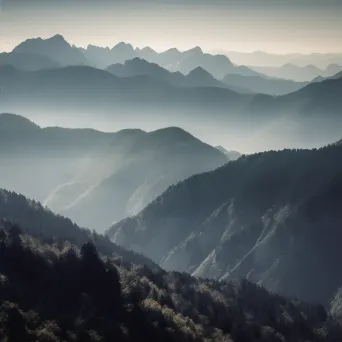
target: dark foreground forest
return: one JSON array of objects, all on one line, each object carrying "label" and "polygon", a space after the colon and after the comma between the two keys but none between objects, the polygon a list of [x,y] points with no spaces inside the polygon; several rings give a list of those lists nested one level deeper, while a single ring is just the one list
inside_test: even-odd
[{"label": "dark foreground forest", "polygon": [[2,220],[0,227],[0,340],[8,342],[45,341],[90,341],[230,341],[241,342],[252,341],[342,341],[342,329],[337,320],[327,313],[323,306],[315,306],[269,293],[262,288],[247,281],[221,282],[213,280],[197,280],[189,275],[136,265],[120,257],[101,257],[90,238],[80,249],[65,240],[44,242],[27,234],[23,234],[18,226]]}]

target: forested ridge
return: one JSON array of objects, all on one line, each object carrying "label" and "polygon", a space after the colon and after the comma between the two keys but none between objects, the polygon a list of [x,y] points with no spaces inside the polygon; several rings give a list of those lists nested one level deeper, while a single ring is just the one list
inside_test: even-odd
[{"label": "forested ridge", "polygon": [[132,262],[136,264],[146,265],[153,269],[159,267],[149,259],[132,251],[129,251],[113,243],[106,237],[93,231],[84,228],[80,228],[69,219],[59,215],[55,214],[39,202],[29,199],[22,195],[2,189],[0,189],[0,219],[6,220],[16,225],[20,226],[21,231],[37,238],[44,243],[61,243],[68,242],[79,248],[87,242],[92,241],[101,255],[106,256],[111,256],[113,255],[122,257],[128,262]]},{"label": "forested ridge", "polygon": [[[329,314],[323,306],[308,304],[295,299],[289,299],[270,293],[263,288],[246,280],[223,281],[195,278],[185,273],[166,272],[147,258],[117,246],[101,235],[80,228],[68,219],[54,214],[39,203],[3,189],[0,193],[0,340],[8,342],[38,341],[42,342],[97,341],[234,341],[238,342],[255,341],[341,341],[342,332],[339,322]],[[332,306],[334,314],[339,315],[342,307],[339,292]]]},{"label": "forested ridge", "polygon": [[283,298],[245,280],[230,282],[221,282],[213,280],[196,279],[186,274],[159,270],[124,262],[122,258],[100,257],[93,243],[87,242],[79,249],[67,242],[46,244],[26,234],[22,234],[18,226],[13,226],[7,221],[3,221],[0,230],[0,339],[7,342],[46,341],[195,341],[234,341],[238,342],[257,341],[340,341],[342,337],[341,325],[325,311],[323,307]]},{"label": "forested ridge", "polygon": [[111,239],[126,248],[132,248],[152,259],[166,269],[189,272],[194,276],[230,280],[243,277],[268,289],[286,296],[294,296],[304,300],[328,306],[337,289],[342,286],[342,275],[339,261],[342,257],[341,241],[342,205],[342,144],[334,144],[320,149],[271,151],[242,157],[211,172],[196,175],[171,187],[139,214],[121,221],[107,231]]}]

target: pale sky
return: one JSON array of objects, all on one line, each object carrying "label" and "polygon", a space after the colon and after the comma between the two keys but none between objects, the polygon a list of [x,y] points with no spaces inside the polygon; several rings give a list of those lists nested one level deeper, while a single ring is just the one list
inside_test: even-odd
[{"label": "pale sky", "polygon": [[150,46],[159,51],[174,47],[184,50],[199,45],[205,52],[231,50],[246,52],[260,50],[267,52],[283,54],[287,53],[342,52],[342,0],[207,0],[89,0],[0,0],[1,7],[0,18],[0,51],[9,51],[22,40],[38,36],[46,38],[58,33],[63,35],[69,42],[79,46],[91,45],[112,46],[121,41],[125,41],[139,47]]}]

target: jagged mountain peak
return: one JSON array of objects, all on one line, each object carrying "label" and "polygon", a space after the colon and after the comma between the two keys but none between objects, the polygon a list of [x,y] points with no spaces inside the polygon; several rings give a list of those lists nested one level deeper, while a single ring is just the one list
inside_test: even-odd
[{"label": "jagged mountain peak", "polygon": [[133,46],[132,45],[132,44],[124,42],[120,42],[116,44],[112,49],[112,50],[115,49],[125,49],[134,50]]},{"label": "jagged mountain peak", "polygon": [[208,77],[208,76],[212,78],[214,77],[207,71],[206,71],[203,67],[199,66],[189,72],[188,76],[203,76]]},{"label": "jagged mountain peak", "polygon": [[203,49],[202,51],[201,47],[197,46],[195,47],[190,49],[184,52],[184,53],[189,54],[199,55],[203,55]]}]

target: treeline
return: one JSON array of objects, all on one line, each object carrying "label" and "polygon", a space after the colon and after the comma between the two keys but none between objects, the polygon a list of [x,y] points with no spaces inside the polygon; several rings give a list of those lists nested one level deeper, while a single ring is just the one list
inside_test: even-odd
[{"label": "treeline", "polygon": [[79,227],[69,219],[59,215],[55,214],[40,203],[36,201],[28,199],[22,195],[2,189],[0,189],[0,218],[2,225],[6,225],[6,219],[13,224],[18,225],[23,232],[37,238],[43,242],[52,244],[56,242],[60,243],[68,241],[79,248],[88,241],[92,241],[101,255],[108,256],[113,255],[124,258],[126,262],[132,262],[136,264],[148,265],[151,268],[160,268],[149,259],[139,254],[132,251],[128,251],[121,247],[111,242],[109,238],[90,230]]},{"label": "treeline", "polygon": [[8,342],[45,341],[92,341],[234,341],[238,342],[257,341],[342,341],[342,330],[340,325],[328,315],[322,306],[315,306],[277,296],[245,280],[237,282],[220,282],[213,280],[198,280],[186,274],[172,273],[124,262],[124,258],[101,258],[92,242],[86,242],[80,249],[67,242],[44,243],[26,234],[22,235],[18,227],[7,223],[0,228],[0,340]]}]

